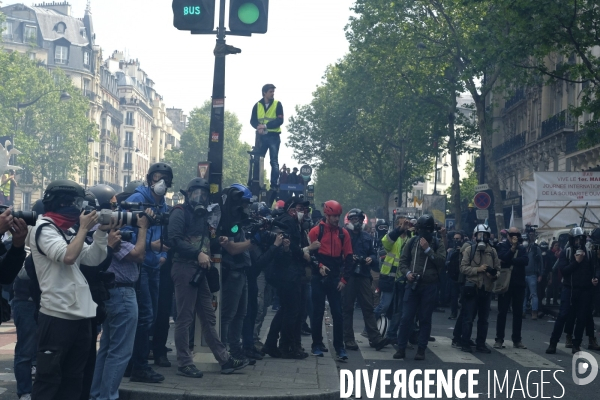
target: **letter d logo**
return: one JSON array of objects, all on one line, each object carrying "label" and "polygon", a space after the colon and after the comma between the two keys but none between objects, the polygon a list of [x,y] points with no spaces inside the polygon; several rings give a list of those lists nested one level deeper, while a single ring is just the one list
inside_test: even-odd
[{"label": "letter d logo", "polygon": [[[590,383],[595,379],[598,374],[598,363],[596,359],[590,354],[584,351],[580,351],[573,355],[572,364],[572,376],[573,380],[576,385],[586,385]],[[590,371],[588,376],[584,378],[580,378],[578,377],[587,373],[587,371]],[[586,362],[577,363],[580,359],[584,359]]]}]

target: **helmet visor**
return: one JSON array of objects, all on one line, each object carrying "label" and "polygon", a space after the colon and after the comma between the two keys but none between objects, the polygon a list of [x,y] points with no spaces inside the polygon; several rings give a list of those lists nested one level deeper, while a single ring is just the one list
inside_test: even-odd
[{"label": "helmet visor", "polygon": [[197,189],[193,189],[189,196],[189,200],[191,203],[202,204],[206,204],[208,200],[208,193],[205,189],[199,188],[195,188]]}]

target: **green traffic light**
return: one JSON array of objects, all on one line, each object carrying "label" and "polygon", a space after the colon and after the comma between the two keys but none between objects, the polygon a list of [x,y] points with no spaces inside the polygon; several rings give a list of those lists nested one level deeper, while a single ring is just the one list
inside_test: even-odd
[{"label": "green traffic light", "polygon": [[258,20],[260,16],[260,12],[258,8],[255,4],[251,3],[245,3],[239,7],[238,12],[238,16],[239,20],[245,24],[249,25],[254,24]]}]

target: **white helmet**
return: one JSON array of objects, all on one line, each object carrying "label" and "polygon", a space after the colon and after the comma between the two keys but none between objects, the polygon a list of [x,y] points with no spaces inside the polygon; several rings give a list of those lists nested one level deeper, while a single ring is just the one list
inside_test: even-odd
[{"label": "white helmet", "polygon": [[489,240],[491,235],[491,229],[488,225],[482,224],[478,224],[475,228],[473,232],[473,236],[475,237],[477,242],[481,242],[482,241],[486,243],[490,241]]}]

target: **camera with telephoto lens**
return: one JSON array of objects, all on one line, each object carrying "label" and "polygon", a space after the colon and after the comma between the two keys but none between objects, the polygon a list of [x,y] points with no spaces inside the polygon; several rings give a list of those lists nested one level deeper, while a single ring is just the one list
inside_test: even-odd
[{"label": "camera with telephoto lens", "polygon": [[[135,223],[133,224],[126,223],[126,225],[137,226],[137,218],[139,218],[139,214],[143,214],[146,215],[144,211],[147,208],[152,208],[156,207],[156,204],[140,202],[130,202],[122,201],[119,206],[131,214],[135,214]],[[159,213],[161,212],[155,212],[153,217],[151,218],[147,216],[149,221],[150,225],[154,225],[167,226],[169,222],[169,218],[170,216],[169,212]]]},{"label": "camera with telephoto lens", "polygon": [[496,276],[498,272],[496,269],[490,266],[487,266],[485,272],[488,273],[493,276]]},{"label": "camera with telephoto lens", "polygon": [[414,279],[411,285],[411,288],[413,291],[417,289],[422,275],[413,273],[412,276],[413,274]]},{"label": "camera with telephoto lens", "polygon": [[[11,215],[15,218],[19,218],[24,220],[27,225],[31,226],[35,226],[37,220],[38,214],[34,211],[16,211],[12,210]],[[0,206],[0,213],[2,213],[6,211],[6,210],[10,208],[9,206],[1,205]]]},{"label": "camera with telephoto lens", "polygon": [[198,268],[196,272],[194,274],[189,282],[190,285],[197,288],[202,280],[206,275],[206,269],[202,268]]},{"label": "camera with telephoto lens", "polygon": [[113,220],[118,222],[120,224],[131,226],[137,226],[138,215],[142,212],[113,211],[109,209],[103,209],[99,211],[98,223],[102,225],[106,225],[110,224]]}]

